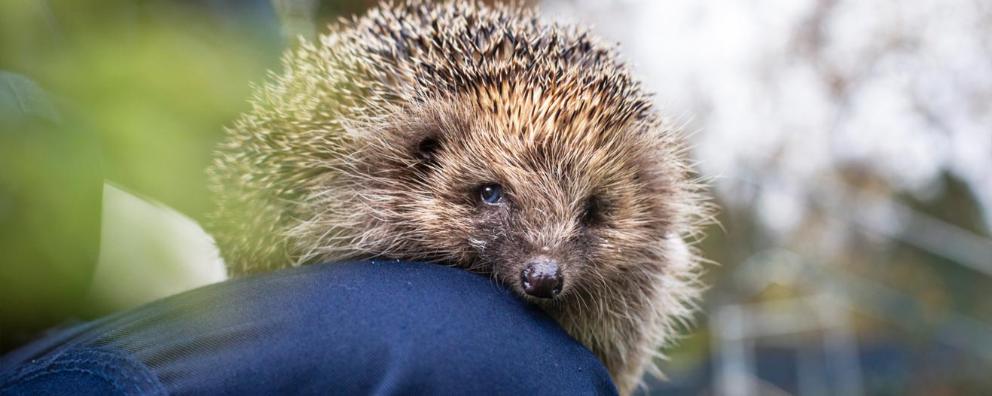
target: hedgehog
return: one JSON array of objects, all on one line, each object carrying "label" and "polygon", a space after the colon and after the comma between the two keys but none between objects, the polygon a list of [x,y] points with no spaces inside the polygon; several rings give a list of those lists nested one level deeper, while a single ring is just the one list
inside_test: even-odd
[{"label": "hedgehog", "polygon": [[541,21],[534,9],[520,5],[490,5],[464,0],[436,4],[412,0],[380,5],[363,16],[336,22],[315,41],[302,40],[283,57],[283,69],[254,90],[251,107],[227,129],[209,171],[215,206],[209,226],[232,277],[319,262],[382,258],[441,263],[488,275],[549,314],[565,331],[600,357],[622,395],[631,393],[646,371],[655,372],[655,359],[688,325],[701,290],[699,276],[703,261],[689,242],[697,240],[708,211],[704,191],[687,158],[686,138],[679,127],[656,112],[649,97],[619,57],[616,45],[605,44],[584,29]]}]

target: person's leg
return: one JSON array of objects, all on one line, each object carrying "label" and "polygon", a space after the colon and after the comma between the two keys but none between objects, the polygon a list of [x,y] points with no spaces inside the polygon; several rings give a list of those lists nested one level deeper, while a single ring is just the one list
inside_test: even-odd
[{"label": "person's leg", "polygon": [[96,393],[202,393],[215,394],[299,393],[370,394],[419,393],[575,394],[616,393],[605,369],[590,352],[562,331],[550,318],[485,277],[457,269],[428,264],[388,262],[359,262],[302,267],[208,286],[62,332],[29,345],[0,359],[0,394],[75,393],[91,388]]}]

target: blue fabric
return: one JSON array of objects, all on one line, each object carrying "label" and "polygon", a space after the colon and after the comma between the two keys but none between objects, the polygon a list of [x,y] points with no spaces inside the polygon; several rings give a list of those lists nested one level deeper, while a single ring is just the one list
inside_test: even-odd
[{"label": "blue fabric", "polygon": [[549,317],[487,278],[458,269],[429,264],[375,261],[309,266],[224,282],[177,295],[124,313],[57,331],[0,359],[0,395],[67,394],[454,394],[616,394],[607,372],[593,354],[562,331]]}]

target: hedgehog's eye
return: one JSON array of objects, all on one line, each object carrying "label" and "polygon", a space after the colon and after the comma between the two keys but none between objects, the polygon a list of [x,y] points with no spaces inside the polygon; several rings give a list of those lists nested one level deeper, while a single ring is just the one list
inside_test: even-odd
[{"label": "hedgehog's eye", "polygon": [[484,184],[479,189],[479,196],[482,201],[487,204],[491,205],[495,205],[501,202],[503,196],[502,187],[498,184]]},{"label": "hedgehog's eye", "polygon": [[437,139],[431,138],[426,138],[419,143],[417,147],[417,154],[423,162],[432,162],[436,153],[440,149],[440,144]]},{"label": "hedgehog's eye", "polygon": [[602,204],[601,199],[595,196],[591,196],[586,200],[581,219],[582,223],[588,225],[594,225],[602,222],[603,202]]}]

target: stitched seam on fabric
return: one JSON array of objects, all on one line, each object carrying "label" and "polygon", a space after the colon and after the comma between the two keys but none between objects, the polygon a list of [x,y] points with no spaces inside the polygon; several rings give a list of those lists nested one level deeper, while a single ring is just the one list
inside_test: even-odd
[{"label": "stitched seam on fabric", "polygon": [[[8,381],[2,389],[9,389],[17,384],[35,380],[42,377],[62,372],[81,372],[101,379],[112,385],[118,391],[126,393],[127,388],[117,378],[127,380],[126,384],[133,385],[133,393],[141,393],[145,391],[159,392],[163,390],[162,385],[152,380],[155,376],[147,367],[119,352],[87,347],[76,347],[27,365]],[[104,370],[102,375],[92,370],[73,366],[80,364],[91,364]],[[144,370],[144,375],[137,375],[140,370]]]},{"label": "stitched seam on fabric", "polygon": [[8,383],[12,383],[20,380],[27,376],[51,366],[56,361],[64,355],[66,351],[60,351],[49,356],[39,359],[34,359],[30,360],[12,373],[7,382]]},{"label": "stitched seam on fabric", "polygon": [[26,378],[21,381],[27,382],[43,378],[50,375],[67,372],[75,372],[87,374],[93,377],[98,378],[109,384],[119,393],[124,394],[128,394],[125,389],[116,381],[111,377],[86,369],[75,367],[68,367],[52,370],[47,370],[44,372]]},{"label": "stitched seam on fabric", "polygon": [[[58,367],[64,365],[68,366],[91,363],[96,366],[106,368],[108,372],[112,372],[115,374],[125,374],[104,360],[100,360],[89,358],[70,357],[61,361],[55,360],[44,366],[37,367],[39,372],[36,372],[19,379],[22,381],[29,381],[42,376],[58,372],[71,371],[75,369],[82,371],[90,371],[85,369],[72,367]],[[117,356],[112,354],[101,351],[85,351],[104,355],[113,358],[117,358]]]}]

